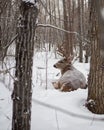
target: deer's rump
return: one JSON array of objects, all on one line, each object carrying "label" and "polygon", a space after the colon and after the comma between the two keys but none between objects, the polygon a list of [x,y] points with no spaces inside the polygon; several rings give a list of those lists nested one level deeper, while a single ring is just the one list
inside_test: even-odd
[{"label": "deer's rump", "polygon": [[58,83],[59,86],[57,87],[61,89],[61,91],[68,91],[69,90],[70,91],[75,90],[79,88],[85,89],[86,87],[86,79],[84,75],[79,71],[77,69],[73,68],[72,70],[69,70],[62,75],[59,80]]}]

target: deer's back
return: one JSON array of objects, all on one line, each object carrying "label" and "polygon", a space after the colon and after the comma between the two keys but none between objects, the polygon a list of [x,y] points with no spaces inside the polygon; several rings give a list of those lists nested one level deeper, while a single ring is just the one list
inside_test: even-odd
[{"label": "deer's back", "polygon": [[86,88],[86,78],[85,77],[80,71],[73,67],[72,69],[68,70],[60,77],[59,81],[60,89],[64,84],[65,87],[69,87],[70,89],[70,87],[74,90],[80,88]]}]

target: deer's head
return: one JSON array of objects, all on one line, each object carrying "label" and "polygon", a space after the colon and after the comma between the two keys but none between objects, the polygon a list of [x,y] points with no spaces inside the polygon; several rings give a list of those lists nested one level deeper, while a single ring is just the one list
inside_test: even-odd
[{"label": "deer's head", "polygon": [[61,74],[64,74],[67,70],[71,69],[72,63],[72,57],[68,57],[70,58],[63,58],[63,59],[58,61],[57,63],[53,65],[54,67],[61,70]]},{"label": "deer's head", "polygon": [[56,63],[55,62],[54,67],[59,69],[63,69],[67,66],[70,66],[71,64],[70,60],[69,62],[65,57],[64,59],[60,60]]}]

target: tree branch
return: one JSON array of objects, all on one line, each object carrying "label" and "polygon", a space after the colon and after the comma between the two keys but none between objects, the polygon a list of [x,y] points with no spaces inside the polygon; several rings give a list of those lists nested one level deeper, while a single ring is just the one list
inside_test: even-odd
[{"label": "tree branch", "polygon": [[14,68],[16,67],[12,67],[10,68],[9,68],[5,70],[0,70],[0,74],[3,73],[5,74],[9,72],[7,71],[9,71]]},{"label": "tree branch", "polygon": [[[4,66],[5,65],[7,72],[8,74],[9,72],[9,74],[14,81],[15,81],[15,79],[10,72],[5,62],[3,61]],[[12,66],[12,68],[13,68],[13,67]]]},{"label": "tree branch", "polygon": [[9,43],[5,46],[2,48],[4,49],[8,48],[14,41],[17,37],[18,35],[17,33],[12,39],[10,42],[11,43]]},{"label": "tree branch", "polygon": [[[80,37],[80,39],[83,39],[83,41],[85,41],[85,42],[90,43],[90,41],[82,36],[82,35],[80,35],[78,32],[75,32],[75,31],[67,31],[67,30],[57,27],[53,25],[50,25],[50,24],[37,24],[37,29],[38,27],[50,27],[50,28],[54,28],[54,29],[59,30],[65,32],[65,33],[69,33],[69,34],[75,34],[77,37]],[[78,39],[79,39],[79,38]]]},{"label": "tree branch", "polygon": [[68,31],[64,29],[57,27],[53,25],[47,24],[37,24],[37,27],[50,27],[64,32],[73,34],[78,35],[78,33],[73,31]]}]

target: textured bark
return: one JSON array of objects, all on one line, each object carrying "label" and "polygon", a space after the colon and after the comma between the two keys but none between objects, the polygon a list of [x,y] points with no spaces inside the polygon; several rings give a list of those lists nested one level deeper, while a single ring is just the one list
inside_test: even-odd
[{"label": "textured bark", "polygon": [[[10,4],[11,4],[10,0],[6,1],[8,0],[1,0],[0,3],[0,61],[2,61],[5,56],[4,56],[7,50],[4,50],[3,47],[7,44],[8,40],[10,37],[8,35],[9,29],[8,25],[9,21],[7,18],[9,17],[10,13]],[[8,32],[7,30],[8,28]]]},{"label": "textured bark", "polygon": [[[73,29],[73,14],[72,7],[73,9],[72,5],[72,1],[70,0],[63,0],[63,10],[64,24],[63,22],[64,28],[65,30],[72,31]],[[67,57],[73,54],[73,42],[72,37],[73,39],[73,34],[69,33],[71,34],[65,33],[64,36],[64,42],[63,46],[66,52],[66,55]]]},{"label": "textured bark", "polygon": [[[74,19],[74,10],[73,12],[74,7],[73,9],[74,1],[73,4],[71,0],[68,0],[67,2],[68,6],[67,4],[68,8],[67,6],[68,10],[68,21],[69,19],[68,25],[68,29],[69,31],[73,31]],[[70,54],[73,55],[73,45],[74,43],[73,38],[73,34],[67,34],[69,38],[69,47],[68,49],[66,44],[66,47],[69,51],[69,56]]]},{"label": "textured bark", "polygon": [[17,28],[18,37],[16,43],[16,70],[15,75],[14,90],[12,95],[13,101],[13,111],[12,126],[12,130],[30,130],[31,114],[31,106],[32,90],[31,85],[32,87],[32,72],[33,58],[34,46],[34,42],[35,24],[37,16],[37,8],[31,3],[29,3],[21,2],[20,10],[20,14],[18,24],[18,30]]},{"label": "textured bark", "polygon": [[104,1],[103,0],[97,1],[99,0],[95,0],[95,8],[98,18],[98,27],[99,25],[98,30],[98,37],[100,48],[100,55],[103,60],[103,65],[104,63]]},{"label": "textured bark", "polygon": [[1,25],[0,27],[0,60],[2,60],[2,50],[1,39]]},{"label": "textured bark", "polygon": [[[91,4],[91,18],[92,24],[91,22],[92,28],[92,37],[91,42],[92,48],[91,53],[92,51],[91,58],[91,64],[89,77],[88,82],[88,99],[87,97],[88,102],[87,106],[89,110],[93,112],[94,113],[100,114],[104,114],[104,67],[102,65],[103,58],[100,55],[100,41],[102,40],[100,36],[101,32],[102,34],[102,30],[100,27],[99,14],[97,9],[98,9],[95,2],[92,1]],[[101,0],[99,1],[100,5],[102,5],[104,2],[101,4]],[[103,42],[104,44],[104,39]],[[98,2],[97,0],[96,1]]]},{"label": "textured bark", "polygon": [[78,0],[78,6],[79,20],[78,18],[79,22],[78,20],[79,24],[79,33],[81,36],[79,43],[79,62],[83,62],[83,49],[82,45],[83,41],[83,34],[84,36],[83,32],[84,34],[83,29],[83,15],[84,11],[83,13],[83,7],[84,5],[83,0]]},{"label": "textured bark", "polygon": [[[67,30],[68,30],[68,18],[67,5],[67,0],[63,0],[63,7],[64,21],[64,29]],[[68,55],[69,57],[70,53],[69,40],[69,34],[67,33],[65,33],[64,43],[64,47],[66,52],[65,51],[66,55]]]}]

